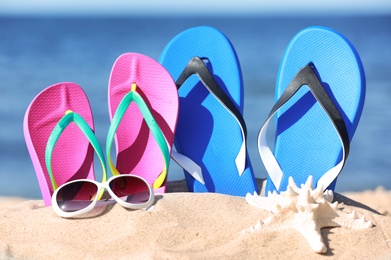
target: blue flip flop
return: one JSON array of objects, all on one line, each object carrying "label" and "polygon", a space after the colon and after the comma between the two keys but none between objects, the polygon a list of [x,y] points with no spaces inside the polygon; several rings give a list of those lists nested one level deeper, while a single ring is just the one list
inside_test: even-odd
[{"label": "blue flip flop", "polygon": [[176,82],[180,99],[179,117],[175,139],[175,146],[177,151],[191,159],[201,167],[204,184],[187,174],[185,175],[189,191],[198,192],[214,192],[240,196],[244,196],[249,192],[258,192],[253,170],[247,154],[246,141],[247,130],[243,119],[244,95],[242,76],[239,61],[234,49],[228,38],[215,28],[203,26],[189,29],[181,33],[171,40],[162,52],[159,61],[169,71]]},{"label": "blue flip flop", "polygon": [[[358,53],[350,42],[343,36],[334,30],[323,27],[309,27],[298,33],[291,41],[286,50],[280,66],[276,87],[276,102],[265,123],[261,128],[258,137],[258,147],[262,160],[269,175],[266,187],[266,194],[272,191],[283,191],[287,189],[288,179],[291,175],[297,184],[303,184],[311,174],[313,178],[313,187],[320,185],[325,189],[334,190],[337,177],[341,171],[349,154],[350,144],[360,119],[365,99],[365,74]],[[273,154],[266,142],[266,131],[269,121],[276,116],[276,129],[274,149]]]}]

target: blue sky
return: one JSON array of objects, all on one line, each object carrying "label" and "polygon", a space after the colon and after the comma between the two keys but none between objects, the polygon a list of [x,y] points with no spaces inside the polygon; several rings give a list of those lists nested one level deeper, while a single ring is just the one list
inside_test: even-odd
[{"label": "blue sky", "polygon": [[81,15],[113,15],[117,14],[124,15],[174,15],[178,14],[187,15],[189,14],[204,15],[229,15],[236,14],[240,15],[253,14],[316,14],[328,13],[349,14],[391,14],[391,0],[369,0],[365,1],[357,0],[234,0],[199,0],[195,1],[177,0],[142,0],[140,1],[132,0],[44,0],[0,0],[0,14],[35,15],[43,14],[62,15],[72,14]]}]

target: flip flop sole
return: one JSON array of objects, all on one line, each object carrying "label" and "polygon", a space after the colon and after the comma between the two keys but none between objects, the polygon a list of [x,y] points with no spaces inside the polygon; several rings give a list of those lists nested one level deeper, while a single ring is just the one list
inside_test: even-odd
[{"label": "flip flop sole", "polygon": [[[276,88],[276,99],[277,101],[290,82],[301,68],[309,64],[313,64],[325,90],[331,98],[343,117],[351,141],[358,124],[363,108],[365,96],[365,76],[359,55],[353,46],[345,37],[331,29],[323,27],[309,27],[298,33],[288,45],[281,63]],[[331,121],[321,106],[307,88],[303,87],[277,113],[276,137],[274,150],[274,154],[284,174],[279,190],[286,190],[289,176],[293,176],[297,184],[304,184],[310,174],[314,177],[314,187],[322,175],[340,161],[342,151],[340,139]],[[266,188],[268,192],[277,189],[269,179]],[[334,189],[335,181],[328,188]]]},{"label": "flip flop sole", "polygon": [[[44,201],[47,206],[51,205],[51,196],[53,193],[53,189],[49,175],[45,163],[45,152],[47,143],[52,130],[64,115],[67,110],[71,110],[81,115],[92,129],[94,129],[93,117],[89,102],[84,92],[77,84],[66,82],[53,85],[47,88],[37,95],[28,108],[25,114],[24,121],[24,135],[27,146],[37,177]],[[71,180],[84,178],[95,179],[93,168],[93,150],[85,136],[76,125],[70,124],[64,131],[57,143],[53,153],[52,162],[52,167],[55,180],[59,186]]]},{"label": "flip flop sole", "polygon": [[[234,161],[242,144],[242,133],[237,121],[216,98],[210,93],[197,76],[193,75],[188,78],[179,89],[180,107],[175,145],[177,150],[193,160],[201,167],[205,185],[197,181],[189,175],[185,174],[189,190],[197,192],[215,192],[243,196],[247,193],[257,191],[254,175],[248,156],[244,173],[240,177]],[[237,107],[243,115],[244,98],[242,76],[239,61],[232,45],[225,35],[212,27],[193,27],[181,33],[171,40],[162,52],[159,60],[176,81],[192,57],[203,58],[209,70],[218,84]]]},{"label": "flip flop sole", "polygon": [[[167,141],[170,151],[173,143],[179,107],[178,95],[175,84],[170,74],[166,71],[164,67],[154,60],[146,56],[135,53],[125,53],[116,60],[113,66],[110,78],[108,91],[110,120],[112,119],[119,104],[124,97],[131,89],[133,83],[137,83],[137,91],[144,99]],[[143,177],[152,185],[163,170],[164,166],[164,160],[162,153],[136,104],[132,103],[126,112],[119,126],[115,136],[115,140],[117,153],[116,167],[120,173],[131,173]],[[159,189],[155,190],[155,193],[161,193],[165,191],[165,184]]]}]

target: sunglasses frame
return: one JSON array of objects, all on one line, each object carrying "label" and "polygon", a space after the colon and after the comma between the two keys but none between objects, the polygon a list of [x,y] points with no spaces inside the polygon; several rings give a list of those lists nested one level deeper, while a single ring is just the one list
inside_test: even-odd
[{"label": "sunglasses frame", "polygon": [[[89,179],[80,179],[68,182],[62,185],[53,192],[52,199],[52,207],[56,213],[60,216],[65,218],[69,218],[89,212],[94,209],[99,200],[100,196],[99,196],[105,188],[109,193],[112,199],[113,199],[122,206],[126,208],[133,209],[146,209],[150,207],[154,202],[154,193],[152,188],[150,184],[146,180],[139,176],[131,174],[122,174],[120,175],[116,175],[111,177],[106,181],[102,183]],[[64,187],[68,185],[77,182],[87,182],[95,184],[98,188],[96,194],[97,194],[91,203],[86,207],[82,209],[76,211],[70,212],[66,212],[62,210],[59,206],[57,202],[57,195],[60,190]],[[126,202],[117,197],[114,193],[109,186],[110,182],[118,178],[122,178],[125,177],[130,177],[137,178],[143,181],[148,188],[149,192],[149,198],[147,202],[139,204],[135,204]],[[101,200],[105,202],[109,200]]]}]

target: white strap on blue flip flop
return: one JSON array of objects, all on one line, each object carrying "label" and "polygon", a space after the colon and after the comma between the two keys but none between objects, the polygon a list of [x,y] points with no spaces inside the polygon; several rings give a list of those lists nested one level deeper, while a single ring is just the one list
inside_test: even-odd
[{"label": "white strap on blue flip flop", "polygon": [[205,184],[204,177],[203,179],[202,171],[201,167],[188,157],[184,155],[173,150],[171,152],[171,158],[181,167],[195,179],[200,182],[200,183]]},{"label": "white strap on blue flip flop", "polygon": [[235,163],[238,171],[238,175],[241,176],[245,170],[246,166],[246,142],[247,130],[245,122],[242,115],[232,101],[227,95],[221,88],[218,84],[213,77],[205,64],[205,63],[209,62],[207,58],[193,57],[189,62],[178,78],[176,82],[178,90],[180,87],[191,75],[196,74],[200,80],[203,84],[208,90],[226,109],[235,119],[240,127],[242,136],[242,143],[237,155],[235,159]]},{"label": "white strap on blue flip flop", "polygon": [[273,107],[268,117],[258,133],[258,148],[260,156],[268,173],[270,178],[278,191],[284,174],[279,164],[268,145],[266,135],[267,129],[270,121],[278,110],[304,85],[308,86],[312,94],[316,99],[330,119],[337,133],[341,143],[342,149],[342,160],[329,170],[318,180],[317,185],[322,185],[322,187],[326,188],[331,184],[341,171],[344,165],[350,149],[350,140],[345,123],[341,114],[325,90],[313,69],[313,64],[303,67],[296,75]]}]

